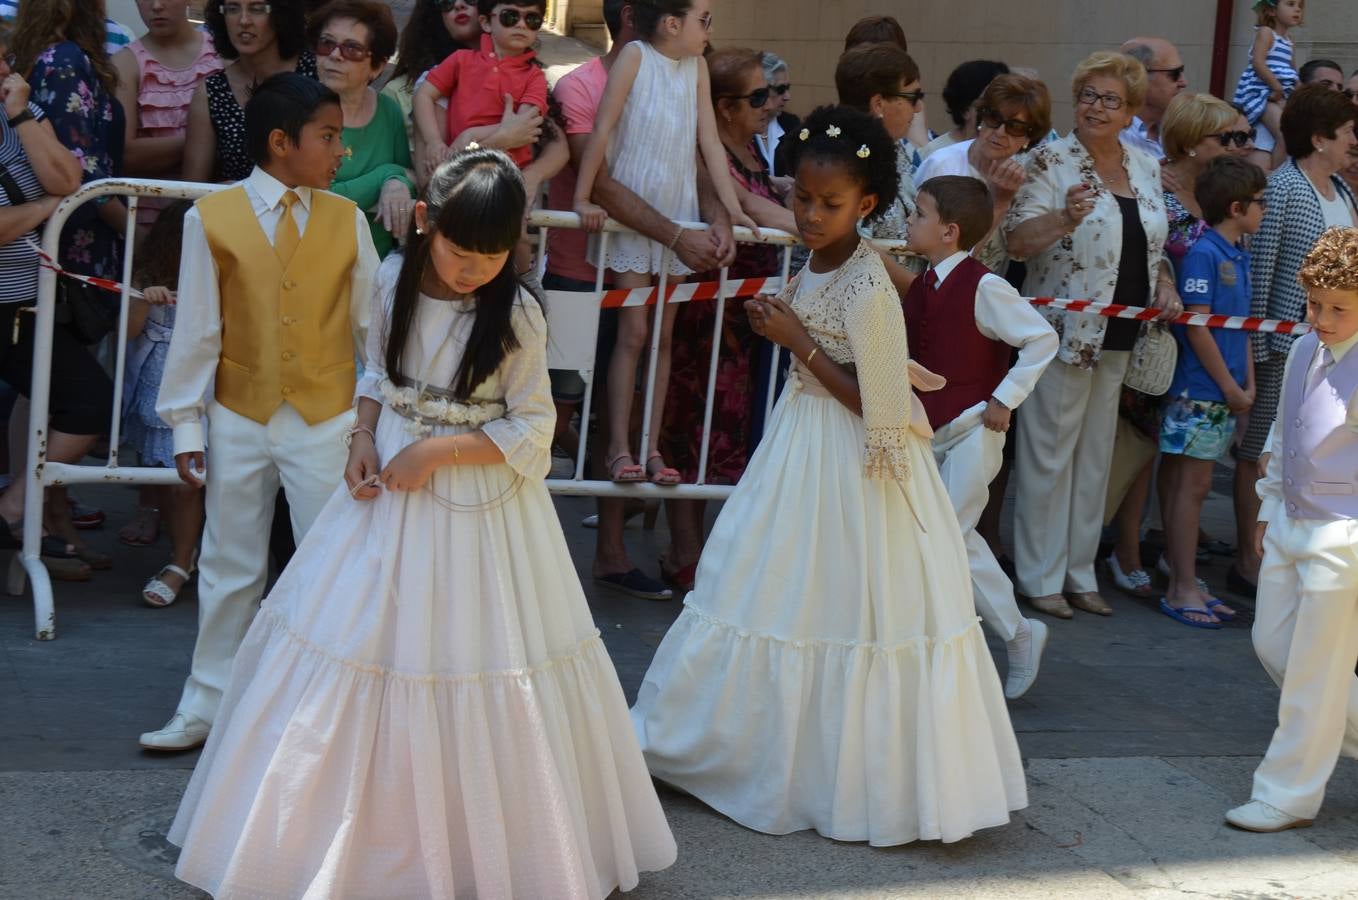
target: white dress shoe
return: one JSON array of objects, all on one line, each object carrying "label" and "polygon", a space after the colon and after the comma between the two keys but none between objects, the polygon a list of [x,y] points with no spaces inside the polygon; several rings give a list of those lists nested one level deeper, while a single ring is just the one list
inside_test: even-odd
[{"label": "white dress shoe", "polygon": [[165,751],[184,751],[202,746],[206,741],[210,728],[208,723],[191,714],[176,712],[169,722],[160,730],[142,734],[139,740],[140,746],[148,750]]},{"label": "white dress shoe", "polygon": [[1041,658],[1047,642],[1049,631],[1045,623],[1032,619],[1024,619],[1014,639],[1006,643],[1008,669],[1004,693],[1007,699],[1017,699],[1027,692],[1034,682],[1038,674]]},{"label": "white dress shoe", "polygon": [[1314,820],[1294,816],[1260,800],[1252,800],[1245,804],[1230,810],[1224,815],[1227,823],[1239,829],[1260,833],[1273,833],[1295,828],[1310,827]]}]

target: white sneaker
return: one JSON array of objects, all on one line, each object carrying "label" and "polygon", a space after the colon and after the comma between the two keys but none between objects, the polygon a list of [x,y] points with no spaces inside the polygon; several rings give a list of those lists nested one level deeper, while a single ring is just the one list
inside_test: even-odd
[{"label": "white sneaker", "polygon": [[1293,816],[1261,800],[1252,800],[1245,804],[1230,810],[1225,815],[1225,819],[1228,824],[1243,830],[1260,833],[1273,833],[1295,828],[1309,827],[1313,824],[1313,820]]},{"label": "white sneaker", "polygon": [[201,746],[205,743],[210,730],[210,724],[193,715],[177,711],[169,722],[160,730],[141,734],[139,742],[144,749],[159,751],[181,751],[193,749]]},{"label": "white sneaker", "polygon": [[1049,631],[1046,624],[1038,620],[1023,619],[1015,639],[1006,643],[1008,669],[1004,693],[1007,699],[1017,699],[1029,690],[1037,677],[1041,660],[1048,638]]}]

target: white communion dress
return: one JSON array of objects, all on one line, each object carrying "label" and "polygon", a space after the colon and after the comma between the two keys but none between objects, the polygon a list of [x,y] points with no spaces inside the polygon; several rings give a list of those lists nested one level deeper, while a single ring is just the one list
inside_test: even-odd
[{"label": "white communion dress", "polygon": [[879,257],[865,243],[834,273],[802,272],[783,292],[824,353],[857,369],[864,417],[854,415],[802,370],[793,373],[757,451],[713,527],[682,613],[664,637],[641,687],[632,715],[651,773],[751,829],[778,835],[810,828],[833,839],[888,846],[924,839],[957,841],[982,828],[1002,825],[1027,802],[1023,768],[998,678],[976,619],[963,537],[931,452],[927,419],[910,385],[940,387],[942,379],[910,363],[900,304]]},{"label": "white communion dress", "polygon": [[[368,343],[368,367],[357,393],[384,401],[375,441],[383,465],[430,427],[435,435],[483,429],[507,457],[502,465],[441,467],[424,490],[357,501],[340,485],[258,612],[238,653],[218,717],[168,837],[183,848],[176,875],[222,898],[480,898],[598,898],[637,885],[640,872],[666,868],[677,850],[629,722],[625,696],[590,614],[545,484],[554,416],[546,367],[546,324],[537,302],[521,293],[512,315],[520,346],[465,404],[388,381],[376,317]],[[429,385],[450,385],[475,318],[473,305],[421,296],[403,369],[426,373]],[[395,267],[383,269],[388,308]]]}]

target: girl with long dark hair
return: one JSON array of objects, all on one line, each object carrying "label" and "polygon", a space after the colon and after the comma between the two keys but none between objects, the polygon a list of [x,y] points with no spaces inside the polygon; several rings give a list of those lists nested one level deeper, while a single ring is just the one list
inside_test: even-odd
[{"label": "girl with long dark hair", "polygon": [[262,607],[242,645],[204,754],[169,837],[184,847],[176,873],[217,896],[486,897],[603,897],[674,861],[676,850],[630,726],[621,687],[591,617],[545,485],[554,421],[546,364],[546,322],[538,300],[518,283],[510,259],[526,208],[522,177],[507,155],[478,149],[455,157],[435,171],[401,255],[391,255],[382,269],[374,318],[345,477]]}]

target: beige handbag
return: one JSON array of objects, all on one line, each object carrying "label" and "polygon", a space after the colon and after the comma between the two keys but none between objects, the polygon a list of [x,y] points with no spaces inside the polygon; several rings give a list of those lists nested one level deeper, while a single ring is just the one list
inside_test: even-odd
[{"label": "beige handbag", "polygon": [[1178,354],[1178,344],[1168,327],[1160,322],[1149,322],[1141,331],[1132,350],[1132,358],[1123,382],[1126,387],[1151,396],[1162,396],[1168,391],[1174,375]]}]

